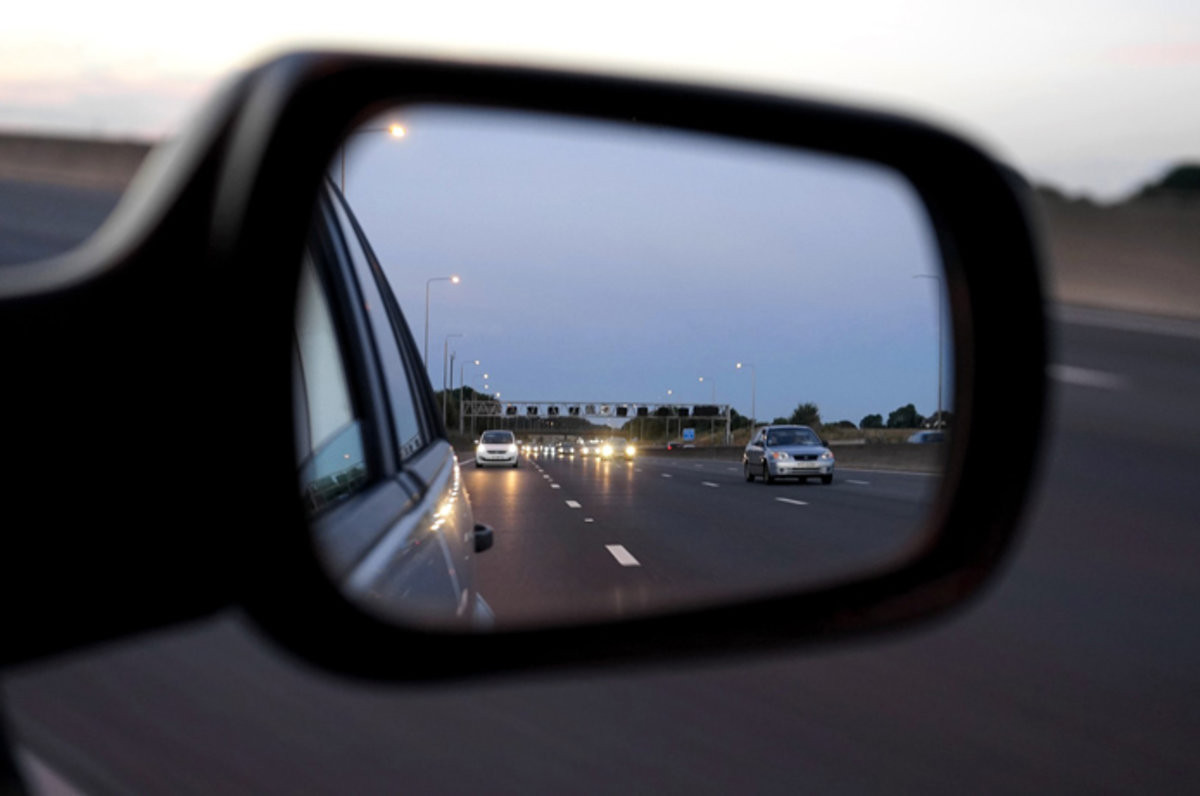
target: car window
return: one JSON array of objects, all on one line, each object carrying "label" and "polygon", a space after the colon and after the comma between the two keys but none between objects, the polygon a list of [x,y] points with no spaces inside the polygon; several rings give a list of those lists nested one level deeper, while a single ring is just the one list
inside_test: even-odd
[{"label": "car window", "polygon": [[295,436],[301,494],[309,511],[314,512],[360,489],[368,481],[360,423],[353,409],[348,380],[327,297],[317,277],[311,258],[306,255],[300,275],[293,344],[293,383]]},{"label": "car window", "polygon": [[413,378],[407,366],[409,359],[402,353],[400,321],[393,319],[383,295],[374,258],[359,231],[341,205],[335,202],[336,213],[362,292],[363,307],[369,319],[377,348],[380,367],[385,375],[396,442],[401,459],[409,458],[427,444],[433,435],[421,421],[421,417],[412,389]]}]

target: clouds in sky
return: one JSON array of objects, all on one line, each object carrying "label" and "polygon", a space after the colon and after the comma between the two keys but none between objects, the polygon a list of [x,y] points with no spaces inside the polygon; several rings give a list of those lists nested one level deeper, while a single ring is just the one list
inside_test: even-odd
[{"label": "clouds in sky", "polygon": [[137,0],[22,4],[0,31],[0,126],[47,126],[87,133],[160,135],[177,129],[220,76],[280,49],[315,46],[552,63],[717,81],[884,105],[946,122],[979,139],[1036,180],[1112,199],[1132,189],[1168,163],[1200,154],[1200,4],[1187,0],[1094,0],[1007,0],[984,4],[949,0],[871,1],[847,4],[752,1],[718,7],[688,2],[613,0],[592,8],[543,0],[415,4],[344,0],[336,4],[298,1],[285,6],[217,0],[165,13],[163,5]]}]

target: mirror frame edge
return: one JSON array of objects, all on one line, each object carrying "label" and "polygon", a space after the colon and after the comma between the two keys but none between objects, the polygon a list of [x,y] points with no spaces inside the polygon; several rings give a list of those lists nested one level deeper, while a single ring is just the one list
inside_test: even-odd
[{"label": "mirror frame edge", "polygon": [[[386,679],[434,679],[561,666],[667,661],[690,655],[738,655],[904,627],[961,605],[993,577],[1011,546],[1036,471],[1044,417],[1046,338],[1040,264],[1043,259],[1027,187],[1013,173],[958,136],[903,117],[803,100],[706,87],[524,68],[332,53],[296,53],[263,66],[243,105],[225,161],[213,242],[238,273],[250,274],[251,305],[271,306],[270,315],[290,318],[290,295],[281,295],[279,275],[251,264],[281,260],[280,239],[299,252],[295,220],[307,216],[326,167],[344,133],[385,104],[433,100],[547,111],[614,120],[629,119],[852,157],[893,167],[913,185],[930,216],[943,255],[954,339],[956,422],[946,473],[928,524],[928,544],[918,557],[893,570],[834,587],[713,608],[584,626],[507,631],[486,635],[455,635],[396,627],[364,613],[343,597],[321,571],[297,509],[291,469],[290,420],[271,427],[268,483],[262,509],[270,518],[241,563],[239,598],[246,612],[268,635],[309,661],[346,674]],[[988,420],[1002,406],[1009,423],[1035,442],[1019,450]],[[278,336],[259,334],[247,354],[270,358],[278,352]],[[274,378],[259,408],[285,398],[290,380]],[[1016,317],[1022,333],[1011,337],[1005,327]]]}]

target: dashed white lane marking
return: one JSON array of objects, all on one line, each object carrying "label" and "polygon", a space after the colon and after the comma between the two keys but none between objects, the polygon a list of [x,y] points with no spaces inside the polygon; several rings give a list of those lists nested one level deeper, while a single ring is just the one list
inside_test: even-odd
[{"label": "dashed white lane marking", "polygon": [[594,518],[588,517],[584,519],[585,524],[586,523],[594,523]]},{"label": "dashed white lane marking", "polygon": [[776,499],[777,501],[795,505],[804,506],[808,505],[808,503],[803,501],[788,498],[778,497]]},{"label": "dashed white lane marking", "polygon": [[550,480],[551,476],[548,474],[543,474],[543,478],[547,480]]},{"label": "dashed white lane marking", "polygon": [[561,487],[559,484],[553,483],[549,486],[553,489],[560,489]]},{"label": "dashed white lane marking", "polygon": [[847,483],[861,485],[869,485],[870,482],[866,481],[860,480],[847,479]]},{"label": "dashed white lane marking", "polygon": [[1122,390],[1128,386],[1125,378],[1115,373],[1059,364],[1052,364],[1047,366],[1047,375],[1052,379],[1075,386],[1080,386],[1111,390]]},{"label": "dashed white lane marking", "polygon": [[727,467],[726,470],[729,471],[734,471],[734,472],[738,471],[738,468],[734,467]]},{"label": "dashed white lane marking", "polygon": [[716,488],[719,487],[719,484],[712,482],[704,481],[702,482],[701,482],[704,486]]},{"label": "dashed white lane marking", "polygon": [[661,474],[663,478],[671,478],[674,476],[673,475],[668,473],[665,473]]},{"label": "dashed white lane marking", "polygon": [[641,566],[638,560],[622,545],[617,544],[615,545],[605,545],[606,548],[621,565],[627,567]]},{"label": "dashed white lane marking", "polygon": [[566,500],[565,502],[568,507],[574,509],[579,509],[582,507],[580,503],[576,501],[572,500]]}]

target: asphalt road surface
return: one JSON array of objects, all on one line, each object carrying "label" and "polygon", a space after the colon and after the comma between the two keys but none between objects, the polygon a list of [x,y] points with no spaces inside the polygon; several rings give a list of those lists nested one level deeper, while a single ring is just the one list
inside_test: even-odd
[{"label": "asphalt road surface", "polygon": [[839,470],[832,485],[792,480],[747,484],[738,462],[652,456],[608,461],[592,456],[559,457],[540,455],[524,458],[521,468],[474,468],[465,455],[465,481],[476,519],[495,528],[495,548],[477,560],[480,587],[500,625],[593,617],[609,618],[669,607],[764,595],[863,571],[894,559],[913,543],[940,479],[926,474]]},{"label": "asphalt road surface", "polygon": [[[987,593],[959,613],[922,629],[853,643],[716,665],[684,665],[618,673],[599,671],[419,687],[384,687],[334,679],[280,654],[233,615],[7,673],[2,692],[13,732],[53,790],[64,781],[87,793],[863,793],[1172,793],[1193,791],[1200,779],[1200,475],[1200,326],[1126,315],[1055,308],[1054,400],[1041,477],[1018,550]],[[1022,429],[1013,429],[1012,445],[1036,444]],[[631,553],[649,560],[655,555],[631,540]],[[825,494],[816,484],[803,494]]]}]

